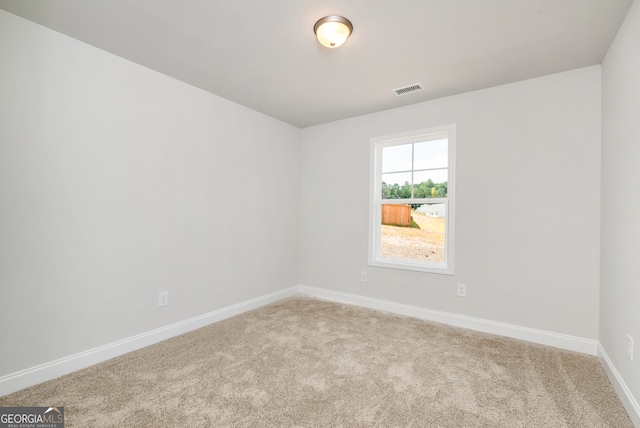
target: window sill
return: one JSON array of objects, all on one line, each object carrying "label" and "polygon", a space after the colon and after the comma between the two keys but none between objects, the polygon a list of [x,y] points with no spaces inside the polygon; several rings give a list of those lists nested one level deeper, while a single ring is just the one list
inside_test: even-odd
[{"label": "window sill", "polygon": [[380,260],[369,261],[368,265],[370,266],[394,269],[413,271],[428,273],[447,275],[454,275],[453,267],[451,266],[439,264],[440,265],[432,265],[411,263],[406,261],[391,259],[378,259]]}]

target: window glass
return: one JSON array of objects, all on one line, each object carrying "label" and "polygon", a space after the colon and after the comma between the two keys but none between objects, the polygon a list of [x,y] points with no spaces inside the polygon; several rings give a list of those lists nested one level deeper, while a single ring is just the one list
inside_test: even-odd
[{"label": "window glass", "polygon": [[448,139],[440,139],[438,140],[416,143],[414,146],[414,164],[413,169],[420,170],[420,169],[443,168],[447,168],[448,164]]},{"label": "window glass", "polygon": [[412,169],[412,144],[407,144],[405,145],[401,145],[385,147],[383,148],[382,167],[382,173],[392,172],[407,171]]}]

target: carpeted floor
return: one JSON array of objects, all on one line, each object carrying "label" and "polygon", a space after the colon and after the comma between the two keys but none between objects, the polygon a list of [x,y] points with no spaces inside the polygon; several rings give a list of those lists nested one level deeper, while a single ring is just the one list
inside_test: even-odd
[{"label": "carpeted floor", "polygon": [[66,427],[398,427],[633,427],[627,415],[595,357],[405,317],[300,296],[287,299],[48,382],[0,398],[0,406],[65,406]]}]

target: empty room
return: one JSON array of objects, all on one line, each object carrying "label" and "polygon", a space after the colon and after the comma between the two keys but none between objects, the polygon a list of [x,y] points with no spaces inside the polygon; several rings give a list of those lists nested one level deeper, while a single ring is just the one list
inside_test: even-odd
[{"label": "empty room", "polygon": [[402,0],[398,2],[291,0],[233,2],[188,0],[0,0],[0,427],[37,423],[58,427],[166,426],[463,427],[640,427],[640,319],[640,199],[636,196],[640,175],[640,4],[631,0]]}]

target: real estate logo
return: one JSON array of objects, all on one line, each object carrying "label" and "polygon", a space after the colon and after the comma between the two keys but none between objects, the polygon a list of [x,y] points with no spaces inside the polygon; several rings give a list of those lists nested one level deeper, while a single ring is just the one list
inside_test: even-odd
[{"label": "real estate logo", "polygon": [[64,428],[64,407],[0,407],[0,428]]}]

